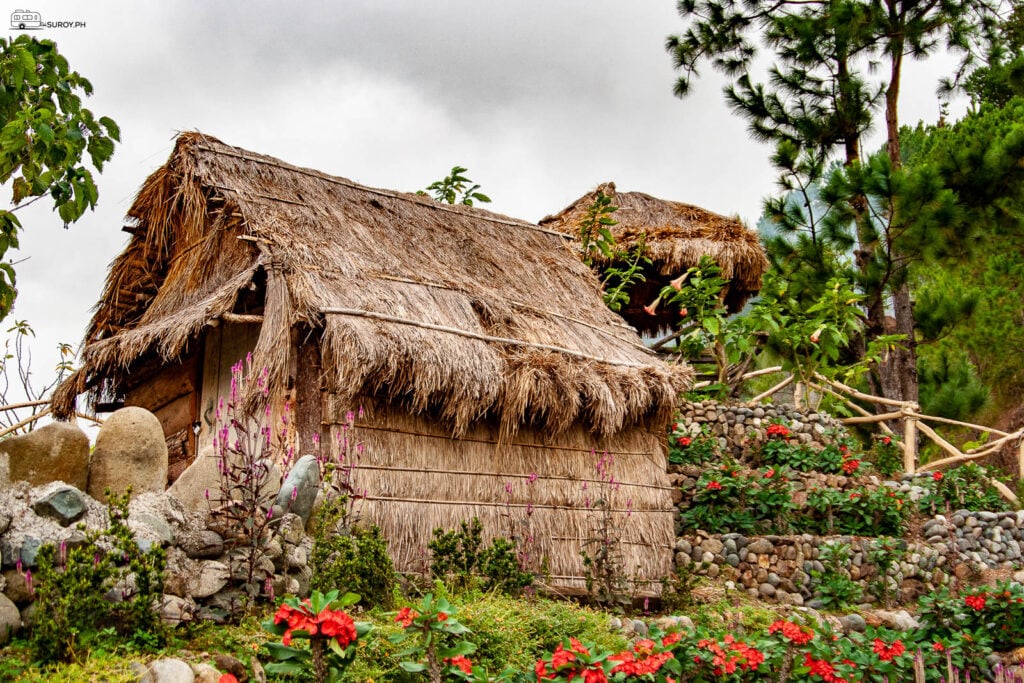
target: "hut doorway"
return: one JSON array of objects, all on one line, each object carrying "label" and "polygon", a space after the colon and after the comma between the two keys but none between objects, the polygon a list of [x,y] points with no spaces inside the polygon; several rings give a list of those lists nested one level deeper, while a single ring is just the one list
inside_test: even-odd
[{"label": "hut doorway", "polygon": [[208,330],[205,335],[203,345],[203,358],[200,397],[200,428],[198,436],[199,449],[212,442],[216,420],[216,409],[219,399],[228,397],[231,389],[232,366],[254,350],[259,336],[261,325],[257,323],[245,323],[223,322],[221,324]]}]

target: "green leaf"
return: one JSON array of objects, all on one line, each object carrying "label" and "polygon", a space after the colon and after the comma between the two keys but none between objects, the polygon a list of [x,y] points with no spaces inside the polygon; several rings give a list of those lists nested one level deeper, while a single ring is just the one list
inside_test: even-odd
[{"label": "green leaf", "polygon": [[424,664],[413,662],[403,661],[399,663],[399,667],[405,671],[409,673],[417,673],[422,672],[426,670],[426,666]]}]

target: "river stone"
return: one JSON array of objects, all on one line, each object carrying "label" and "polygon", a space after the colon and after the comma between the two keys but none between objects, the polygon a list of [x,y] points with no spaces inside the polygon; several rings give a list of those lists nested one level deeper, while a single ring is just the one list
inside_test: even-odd
[{"label": "river stone", "polygon": [[763,554],[770,554],[775,550],[773,545],[768,539],[760,538],[752,541],[747,547],[748,553]]},{"label": "river stone", "polygon": [[320,487],[320,468],[316,457],[312,455],[304,455],[297,461],[288,473],[274,502],[274,506],[300,516],[304,523],[308,522],[311,513]]},{"label": "river stone", "polygon": [[5,645],[21,628],[21,615],[16,605],[7,597],[0,592],[0,645]]},{"label": "river stone", "polygon": [[148,665],[149,671],[153,677],[154,683],[194,683],[195,677],[191,667],[184,660],[169,658],[155,660]]},{"label": "river stone", "polygon": [[134,495],[149,492],[163,493],[167,481],[168,453],[162,427],[157,417],[149,411],[139,407],[128,407],[117,410],[105,421],[98,434],[89,471],[88,494],[101,501],[106,501],[105,489],[109,488],[113,493],[121,494],[130,486]]},{"label": "river stone", "polygon": [[6,473],[0,479],[9,479],[9,482],[0,480],[0,486],[7,486],[10,482],[25,481],[34,487],[57,481],[61,481],[82,490],[86,489],[89,469],[89,440],[85,433],[76,426],[65,422],[54,422],[38,428],[25,435],[9,437],[0,442],[0,472]]},{"label": "river stone", "polygon": [[858,614],[854,613],[840,617],[839,620],[843,628],[843,632],[848,635],[853,632],[865,632],[866,628],[866,621]]},{"label": "river stone", "polygon": [[63,526],[68,526],[83,516],[87,510],[84,494],[78,489],[72,486],[62,486],[52,491],[31,505],[33,510],[37,515],[54,519]]},{"label": "river stone", "polygon": [[204,560],[199,563],[198,571],[189,581],[187,591],[192,598],[205,598],[215,594],[225,587],[231,577],[231,573],[227,565],[213,560]]}]

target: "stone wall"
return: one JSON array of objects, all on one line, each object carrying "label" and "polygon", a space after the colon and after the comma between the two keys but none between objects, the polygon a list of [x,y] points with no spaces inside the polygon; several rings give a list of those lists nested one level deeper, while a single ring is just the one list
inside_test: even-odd
[{"label": "stone wall", "polygon": [[826,444],[834,442],[834,435],[844,427],[829,414],[799,410],[787,405],[766,404],[754,407],[725,404],[710,400],[701,402],[684,402],[680,407],[680,422],[694,435],[706,424],[713,435],[719,437],[720,446],[724,451],[737,456],[767,440],[765,432],[768,425],[774,421],[784,421],[800,443],[815,443]]}]

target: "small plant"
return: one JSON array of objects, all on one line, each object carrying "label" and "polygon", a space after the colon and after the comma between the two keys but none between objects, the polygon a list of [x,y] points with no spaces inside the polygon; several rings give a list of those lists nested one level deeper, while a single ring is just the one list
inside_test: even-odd
[{"label": "small plant", "polygon": [[939,513],[965,509],[973,511],[1004,511],[1009,509],[1008,504],[991,484],[989,479],[995,476],[991,470],[975,463],[966,463],[945,473],[938,471],[932,473],[930,479],[926,479],[924,483],[925,492],[919,501],[919,507],[922,512],[933,515]]},{"label": "small plant", "polygon": [[474,182],[461,174],[468,172],[467,168],[456,165],[451,169],[451,173],[441,180],[433,182],[427,187],[426,191],[420,190],[416,194],[426,196],[431,192],[436,201],[449,204],[459,204],[473,207],[474,202],[488,203],[492,201],[488,196],[478,191],[482,185],[476,184],[469,185]]},{"label": "small plant", "polygon": [[861,587],[850,576],[848,568],[851,556],[851,548],[849,544],[837,541],[822,544],[819,548],[819,559],[824,569],[811,571],[811,577],[815,587],[815,593],[826,609],[844,609],[859,600],[862,594]]},{"label": "small plant", "polygon": [[901,441],[897,438],[889,435],[881,434],[873,437],[871,450],[867,457],[881,475],[889,477],[903,472],[903,449]]},{"label": "small plant", "polygon": [[407,673],[426,673],[431,683],[440,683],[445,677],[452,676],[465,680],[472,680],[473,666],[468,656],[476,650],[476,646],[466,639],[454,640],[469,633],[468,629],[455,618],[456,608],[443,598],[436,598],[428,593],[415,608],[405,607],[398,612],[394,620],[402,626],[402,631],[389,637],[391,643],[409,645],[395,656],[401,659],[399,666]]},{"label": "small plant", "polygon": [[677,422],[671,426],[668,439],[669,447],[669,453],[668,460],[670,464],[692,464],[699,465],[717,460],[721,457],[718,440],[710,431],[708,424],[701,425],[700,430],[697,434],[692,434],[683,423]]},{"label": "small plant", "polygon": [[491,540],[491,544],[485,547],[482,538],[482,523],[475,517],[468,521],[461,522],[459,530],[446,532],[439,528],[433,531],[434,539],[427,544],[432,553],[431,574],[447,582],[452,587],[466,589],[472,587],[478,577],[484,577],[486,589],[497,589],[509,594],[517,594],[533,583],[533,575],[521,568],[514,541],[498,537]]},{"label": "small plant", "polygon": [[377,526],[366,528],[354,527],[342,533],[325,530],[318,519],[314,535],[314,543],[310,558],[312,572],[311,589],[324,591],[344,586],[363,596],[367,607],[391,608],[394,598],[395,578],[394,569],[383,534]]},{"label": "small plant", "polygon": [[876,568],[878,573],[869,583],[869,590],[884,607],[890,607],[895,600],[894,591],[894,583],[889,576],[890,571],[902,561],[906,553],[906,543],[901,540],[889,538],[877,538],[872,541],[868,553],[868,559]]},{"label": "small plant", "polygon": [[[359,596],[348,592],[339,599],[337,590],[324,594],[314,590],[309,598],[301,601],[293,597],[284,599],[274,617],[261,624],[265,630],[282,638],[281,643],[269,643],[265,646],[276,661],[265,666],[266,672],[302,676],[318,683],[339,681],[347,668],[356,657],[358,639],[370,631],[370,623],[355,622],[343,609],[359,601]],[[295,638],[309,641],[309,649],[294,647],[292,644]]]},{"label": "small plant", "polygon": [[886,487],[871,488],[863,486],[846,491],[828,488],[811,489],[808,493],[806,508],[809,513],[796,518],[797,531],[808,533],[895,536],[900,535],[909,512],[903,498],[895,491]]},{"label": "small plant", "polygon": [[127,523],[130,489],[121,497],[107,490],[109,523],[104,531],[85,531],[85,542],[75,547],[46,545],[39,549],[36,576],[28,575],[30,586],[34,585],[37,613],[36,621],[32,629],[31,643],[35,658],[44,662],[73,660],[92,645],[112,644],[126,639],[144,648],[162,646],[166,632],[153,605],[162,595],[165,553],[158,545],[142,551]]},{"label": "small plant", "polygon": [[[615,479],[612,469],[615,458],[605,451],[598,460],[596,467],[598,479],[594,488],[590,490],[588,482],[581,484],[584,495],[584,507],[590,511],[588,531],[581,548],[586,577],[586,586],[592,597],[598,604],[607,607],[613,606],[624,607],[630,603],[628,573],[622,548],[622,512],[615,509],[616,497],[622,484]],[[632,498],[626,501],[626,520],[632,516]]]},{"label": "small plant", "polygon": [[921,599],[920,620],[923,628],[936,638],[946,638],[959,632],[982,632],[987,633],[993,647],[999,650],[1008,650],[1020,645],[1020,635],[1024,630],[1024,587],[1016,583],[1004,582],[999,584],[974,587],[959,593],[952,593],[944,587],[932,595]]},{"label": "small plant", "polygon": [[595,200],[587,209],[584,215],[580,220],[578,226],[583,262],[588,266],[592,266],[595,255],[599,255],[606,259],[612,259],[616,244],[611,227],[619,223],[610,216],[619,208],[612,204],[611,197],[599,190],[596,194]]},{"label": "small plant", "polygon": [[746,473],[730,460],[720,467],[705,471],[697,483],[697,490],[688,509],[681,513],[682,527],[727,532],[746,533],[765,532],[784,533],[789,530],[791,513],[794,508],[792,501],[792,485],[788,480],[783,469],[771,467]]}]

